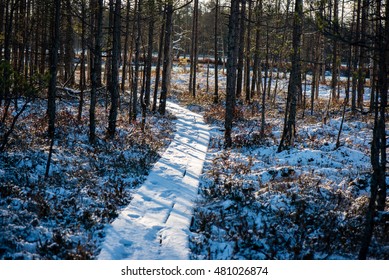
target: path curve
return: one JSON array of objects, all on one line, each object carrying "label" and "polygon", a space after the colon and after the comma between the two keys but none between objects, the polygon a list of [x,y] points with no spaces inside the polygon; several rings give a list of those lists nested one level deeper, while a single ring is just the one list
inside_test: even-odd
[{"label": "path curve", "polygon": [[130,203],[111,224],[105,227],[106,237],[102,245],[102,249],[97,259],[102,260],[123,260],[127,259],[154,260],[189,259],[190,252],[188,235],[195,200],[198,192],[199,178],[202,172],[210,137],[209,128],[204,122],[202,116],[168,101],[167,107],[177,118],[175,136],[168,148],[152,169],[147,179],[134,195]]}]

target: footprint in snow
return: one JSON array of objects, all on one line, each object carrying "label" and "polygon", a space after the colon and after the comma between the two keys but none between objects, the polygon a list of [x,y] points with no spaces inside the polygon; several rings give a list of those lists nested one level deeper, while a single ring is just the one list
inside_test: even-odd
[{"label": "footprint in snow", "polygon": [[157,239],[158,237],[159,239],[159,234],[158,234],[161,229],[163,229],[163,227],[161,226],[153,226],[147,233],[144,237],[145,241],[146,240],[152,241]]},{"label": "footprint in snow", "polygon": [[123,239],[119,241],[119,243],[126,247],[130,247],[133,243],[132,242],[128,240]]},{"label": "footprint in snow", "polygon": [[[166,198],[170,197],[173,193],[172,191],[165,191],[161,193],[160,195],[161,196],[159,197]],[[175,198],[175,196],[171,197],[173,198]]]},{"label": "footprint in snow", "polygon": [[129,213],[131,214],[126,215],[131,218],[136,219],[140,218],[140,215],[136,214],[133,214]]}]

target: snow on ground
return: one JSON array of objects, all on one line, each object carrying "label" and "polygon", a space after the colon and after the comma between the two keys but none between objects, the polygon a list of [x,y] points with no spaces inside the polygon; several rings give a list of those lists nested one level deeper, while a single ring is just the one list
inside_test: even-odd
[{"label": "snow on ground", "polygon": [[[96,112],[97,125],[96,129],[97,141],[95,146],[88,144],[88,106],[84,110],[81,121],[77,120],[78,99],[58,100],[57,122],[58,128],[50,171],[50,178],[44,179],[45,170],[49,148],[46,133],[46,120],[43,113],[47,105],[45,101],[37,100],[31,103],[17,123],[6,152],[0,153],[0,259],[94,259],[98,252],[100,243],[104,235],[104,226],[115,219],[118,212],[130,202],[132,192],[144,181],[151,166],[160,157],[160,153],[167,147],[171,140],[173,127],[170,114],[164,117],[157,114],[148,116],[145,131],[142,132],[138,123],[128,123],[128,116],[124,110],[119,113],[117,127],[117,136],[111,141],[105,138],[106,124],[108,113],[105,109],[104,96],[100,95]],[[123,100],[122,108],[129,108]]]},{"label": "snow on ground", "polygon": [[[217,124],[211,131],[211,143],[209,151],[209,161],[205,166],[205,172],[201,178],[201,198],[195,208],[191,239],[192,259],[350,259],[357,257],[361,237],[363,230],[364,215],[370,191],[368,182],[371,169],[369,155],[369,142],[371,138],[371,128],[369,124],[357,121],[350,121],[341,138],[342,146],[336,149],[335,144],[340,118],[334,118],[328,124],[299,122],[296,146],[278,154],[277,149],[281,128],[274,119],[267,119],[272,125],[265,138],[258,140],[250,136],[250,126],[235,127],[233,137],[243,143],[228,150],[223,149],[223,137]],[[388,229],[384,222],[377,226],[371,249],[371,257],[380,259],[388,257]],[[248,138],[242,142],[241,137]]]},{"label": "snow on ground", "polygon": [[161,158],[153,167],[147,179],[134,195],[129,205],[123,210],[112,224],[106,226],[106,237],[99,255],[97,259],[150,259],[154,260],[169,259],[189,259],[190,250],[188,236],[194,202],[198,192],[199,177],[201,173],[209,142],[209,136],[208,127],[203,121],[201,116],[168,101],[168,109],[177,117],[175,137],[170,145]]},{"label": "snow on ground", "polygon": [[[261,105],[257,100],[250,107],[239,101],[233,135],[235,146],[227,151],[223,147],[223,105],[212,106],[213,75],[209,76],[209,93],[205,94],[206,84],[205,71],[200,69],[198,77],[199,95],[195,101],[188,93],[185,98],[189,108],[201,112],[211,129],[204,124],[201,116],[169,103],[170,110],[177,115],[177,131],[173,142],[142,185],[150,165],[157,159],[162,148],[172,138],[171,119],[158,116],[149,116],[145,135],[136,124],[128,125],[126,116],[122,114],[118,121],[118,134],[114,141],[105,141],[104,136],[107,113],[104,109],[104,98],[99,99],[98,145],[90,147],[87,137],[87,107],[81,121],[76,120],[77,102],[70,101],[58,102],[58,119],[60,126],[55,144],[50,180],[43,179],[49,146],[45,134],[44,104],[33,103],[23,115],[13,136],[8,150],[0,156],[0,259],[265,259],[351,259],[357,257],[370,190],[369,183],[371,169],[369,160],[372,120],[370,116],[354,116],[347,111],[339,148],[334,146],[341,121],[339,108],[331,108],[328,119],[324,123],[323,118],[330,88],[322,84],[320,91],[321,101],[315,102],[315,111],[312,117],[307,110],[304,120],[299,109],[295,147],[281,153],[276,153],[281,134],[287,80],[279,80],[276,104],[267,106],[265,138],[259,135]],[[389,223],[379,223],[376,228],[371,247],[370,258],[389,259]],[[176,66],[172,80],[173,98],[187,94],[188,72]],[[220,75],[220,98],[222,105],[225,77]],[[206,156],[208,137],[211,142]],[[205,156],[204,173],[200,175]]]},{"label": "snow on ground", "polygon": [[[295,146],[278,154],[277,150],[281,135],[284,115],[285,92],[279,91],[275,105],[267,103],[265,137],[259,135],[261,106],[255,101],[250,106],[238,101],[233,132],[234,148],[224,149],[223,121],[224,113],[224,106],[214,106],[208,101],[213,87],[213,76],[209,77],[210,85],[209,95],[203,90],[206,79],[204,71],[198,75],[198,80],[201,85],[198,100],[206,101],[199,105],[188,96],[181,98],[190,107],[202,112],[211,128],[210,146],[200,183],[201,198],[196,203],[190,237],[191,259],[353,259],[357,257],[364,229],[365,213],[370,193],[369,182],[371,170],[370,157],[370,145],[372,134],[372,118],[368,116],[354,115],[347,111],[340,139],[340,148],[335,147],[341,121],[341,107],[332,107],[326,117],[326,106],[330,90],[329,86],[320,85],[320,99],[315,101],[315,108],[313,117],[307,109],[304,119],[300,107],[297,118],[297,132]],[[382,221],[377,223],[370,250],[370,259],[387,259],[389,255],[389,233],[388,222]],[[180,74],[178,79],[183,87],[176,88],[178,92],[185,92],[185,84],[186,76]],[[287,89],[287,80],[279,80],[279,89]],[[367,93],[364,100],[370,100]]]}]

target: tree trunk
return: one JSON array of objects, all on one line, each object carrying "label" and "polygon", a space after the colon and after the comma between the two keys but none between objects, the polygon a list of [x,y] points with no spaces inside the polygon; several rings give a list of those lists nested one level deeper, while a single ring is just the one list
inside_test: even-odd
[{"label": "tree trunk", "polygon": [[[5,14],[6,8],[6,1],[1,1],[0,4],[0,23],[3,23],[4,21]],[[0,24],[0,34],[3,34],[4,32],[4,24]],[[0,60],[4,59],[3,58],[3,48],[0,48]],[[1,102],[0,103],[1,106]],[[0,100],[1,101],[1,98]]]},{"label": "tree trunk", "polygon": [[127,75],[127,68],[132,66],[128,66],[128,53],[130,30],[130,10],[131,6],[130,4],[130,0],[127,0],[126,7],[126,18],[125,35],[123,51],[122,73],[121,86],[121,90],[123,94],[125,90],[125,83]]},{"label": "tree trunk", "polygon": [[295,13],[293,25],[293,40],[292,44],[293,48],[293,52],[291,60],[292,62],[292,68],[289,81],[287,101],[285,112],[284,128],[280,144],[278,148],[278,153],[294,145],[294,139],[296,131],[295,125],[296,123],[296,106],[297,96],[301,91],[301,72],[300,49],[302,29],[303,13],[303,0],[296,0],[295,7]]},{"label": "tree trunk", "polygon": [[198,0],[194,0],[193,22],[192,31],[192,46],[190,58],[191,65],[190,69],[190,73],[189,90],[193,97],[194,99],[196,96],[196,85],[197,71],[198,49],[198,29],[199,7],[199,2]]},{"label": "tree trunk", "polygon": [[257,24],[256,23],[255,42],[255,50],[254,57],[253,70],[253,74],[251,86],[251,96],[254,96],[256,92],[259,97],[260,95],[260,86],[256,86],[261,84],[260,53],[260,30],[259,26],[261,26],[262,10],[262,0],[259,0],[255,8],[255,12]]},{"label": "tree trunk", "polygon": [[75,85],[74,67],[74,63],[73,63],[75,55],[74,50],[74,33],[72,21],[72,5],[70,0],[66,0],[66,24],[65,39],[66,37],[65,44],[65,57],[64,61],[65,67],[65,82],[66,82],[71,86]]},{"label": "tree trunk", "polygon": [[250,85],[250,81],[251,51],[251,31],[252,11],[252,0],[248,0],[248,9],[249,13],[248,16],[247,31],[246,52],[246,56],[245,77],[245,88],[246,102],[250,102],[252,97],[251,96]]},{"label": "tree trunk", "polygon": [[80,99],[79,103],[78,116],[77,118],[79,122],[81,121],[84,102],[84,91],[86,84],[85,62],[85,61],[86,54],[85,56],[86,46],[86,4],[85,0],[82,0],[81,5],[81,11],[82,19],[81,30],[82,28],[81,35],[81,56],[80,75],[80,79],[79,83],[80,87]]},{"label": "tree trunk", "polygon": [[[332,78],[331,85],[332,95],[332,99],[333,101],[338,99],[336,92],[338,81],[338,68],[339,70],[338,63],[338,43],[336,38],[333,39],[332,62]],[[338,33],[339,26],[338,9],[338,0],[334,0],[333,21],[334,28],[333,29],[334,34]]]},{"label": "tree trunk", "polygon": [[[380,101],[378,127],[377,127],[380,144],[379,146],[380,152],[380,163],[379,167],[380,171],[377,175],[377,179],[379,186],[378,190],[377,209],[379,211],[385,211],[386,195],[387,191],[386,178],[386,167],[387,159],[386,154],[388,145],[387,145],[386,122],[386,115],[388,104],[388,96],[389,82],[387,74],[388,74],[389,68],[388,64],[389,60],[389,0],[387,0],[386,5],[385,22],[383,25],[383,29],[382,33],[384,33],[383,38],[380,40],[382,45],[380,45],[379,50],[379,72],[378,85]],[[375,105],[378,106],[378,103]]]},{"label": "tree trunk", "polygon": [[170,89],[170,81],[172,61],[172,47],[171,40],[172,42],[173,24],[173,0],[168,0],[166,8],[166,19],[164,47],[163,63],[162,78],[161,92],[160,99],[159,110],[160,114],[165,115],[167,98],[167,95]]},{"label": "tree trunk", "polygon": [[135,121],[137,116],[138,91],[139,70],[140,46],[141,41],[140,24],[140,20],[142,0],[137,0],[136,7],[137,12],[135,13],[136,15],[136,23],[135,21],[136,26],[135,45],[134,66],[133,78],[132,91],[132,108],[131,112],[130,121]]},{"label": "tree trunk", "polygon": [[[353,58],[353,63],[352,86],[351,103],[352,111],[355,113],[357,106],[357,95],[358,73],[358,67],[359,49],[360,49],[358,45],[354,45]],[[360,38],[360,26],[361,0],[358,0],[357,8],[356,11],[354,6],[354,14],[353,16],[355,23],[354,41],[358,42]]]},{"label": "tree trunk", "polygon": [[219,5],[219,0],[216,0],[215,5],[215,12],[214,31],[214,58],[215,62],[214,67],[214,73],[215,85],[214,92],[213,103],[216,104],[219,102],[219,97],[218,90],[219,92],[218,72],[218,66],[219,62],[218,51],[218,33]]},{"label": "tree trunk", "polygon": [[246,0],[241,0],[241,10],[239,16],[239,20],[238,31],[237,35],[239,39],[238,40],[239,44],[238,49],[238,57],[237,74],[236,98],[240,98],[242,93],[243,73],[244,56],[245,28],[246,6]]},{"label": "tree trunk", "polygon": [[228,47],[227,70],[227,83],[226,102],[225,125],[225,147],[228,148],[232,146],[232,139],[231,135],[232,131],[232,124],[234,117],[235,104],[236,92],[236,74],[237,66],[238,44],[238,37],[239,11],[239,0],[231,0],[231,5],[228,29]]},{"label": "tree trunk", "polygon": [[[159,46],[158,51],[158,55],[156,69],[156,74],[154,90],[153,97],[153,102],[152,111],[155,112],[157,111],[158,90],[159,86],[160,78],[160,73],[161,63],[163,55],[163,51],[164,37],[166,26],[166,12],[165,10],[163,13],[163,18],[161,28]],[[166,10],[166,4],[164,8]]]},{"label": "tree trunk", "polygon": [[121,24],[121,0],[116,0],[115,5],[113,19],[113,31],[112,50],[111,75],[110,83],[108,86],[110,94],[111,100],[111,105],[109,114],[108,125],[108,129],[107,131],[108,135],[111,139],[115,136],[117,116],[118,112],[119,96],[119,86],[118,82],[119,74],[120,46]]},{"label": "tree trunk", "polygon": [[91,33],[94,37],[94,48],[90,51],[93,55],[90,56],[91,72],[90,70],[91,80],[91,90],[90,105],[89,116],[90,120],[89,127],[89,142],[94,145],[95,141],[95,133],[96,127],[95,118],[96,96],[98,87],[101,86],[101,44],[102,34],[103,12],[104,6],[103,0],[94,0],[90,3],[94,8],[92,9],[93,13],[92,13],[91,17],[96,19],[92,22],[95,22],[96,26],[91,25]]},{"label": "tree trunk", "polygon": [[3,98],[6,104],[6,108],[3,114],[2,122],[4,122],[8,113],[9,101],[8,101],[10,93],[10,86],[9,82],[11,73],[11,69],[9,69],[11,65],[11,43],[13,28],[13,19],[14,15],[15,5],[13,0],[12,1],[8,0],[5,6],[6,11],[5,14],[5,21],[6,19],[5,25],[4,48],[4,58],[5,66],[4,64],[3,78],[4,82],[0,89],[0,102]]},{"label": "tree trunk", "polygon": [[365,48],[367,34],[366,33],[368,12],[369,10],[369,0],[363,0],[361,4],[361,18],[360,39],[360,43],[361,43],[359,55],[358,80],[357,91],[357,104],[358,108],[362,110],[363,109],[363,105],[364,87],[366,75],[365,67],[366,53],[366,46]]},{"label": "tree trunk", "polygon": [[154,29],[155,17],[154,13],[155,5],[154,0],[149,0],[149,10],[151,15],[150,16],[148,24],[148,39],[147,56],[145,68],[146,81],[144,82],[146,83],[145,88],[145,102],[146,106],[150,106],[151,85],[152,60],[153,59],[152,54],[153,49]]},{"label": "tree trunk", "polygon": [[366,216],[366,225],[362,240],[362,244],[358,258],[361,259],[366,259],[368,255],[368,251],[373,234],[375,223],[376,211],[384,211],[386,198],[386,151],[387,147],[386,132],[386,118],[387,96],[389,87],[387,74],[389,57],[389,0],[386,1],[385,21],[381,22],[381,1],[377,0],[377,13],[376,15],[379,25],[376,31],[376,40],[375,44],[379,59],[379,72],[377,84],[378,90],[375,102],[375,113],[373,133],[373,138],[371,144],[371,161],[373,172],[370,184],[371,194],[368,208]]},{"label": "tree trunk", "polygon": [[56,94],[57,72],[58,59],[59,39],[60,16],[61,8],[61,0],[54,0],[54,15],[52,25],[52,42],[50,50],[50,78],[48,92],[48,106],[47,110],[48,120],[48,132],[50,139],[54,138],[55,130],[56,106]]}]

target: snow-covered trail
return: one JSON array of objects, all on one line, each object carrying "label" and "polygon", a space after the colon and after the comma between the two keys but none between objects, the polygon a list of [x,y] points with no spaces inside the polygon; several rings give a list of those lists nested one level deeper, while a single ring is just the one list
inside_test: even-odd
[{"label": "snow-covered trail", "polygon": [[168,101],[167,108],[177,117],[176,124],[176,134],[168,148],[158,162],[153,167],[147,179],[134,195],[130,203],[119,215],[112,224],[108,225],[105,230],[106,234],[98,260],[116,260],[131,259],[146,260],[189,259],[189,243],[188,236],[194,202],[198,192],[199,177],[202,171],[203,165],[208,147],[209,139],[209,128],[204,122],[202,116],[192,112]]}]

